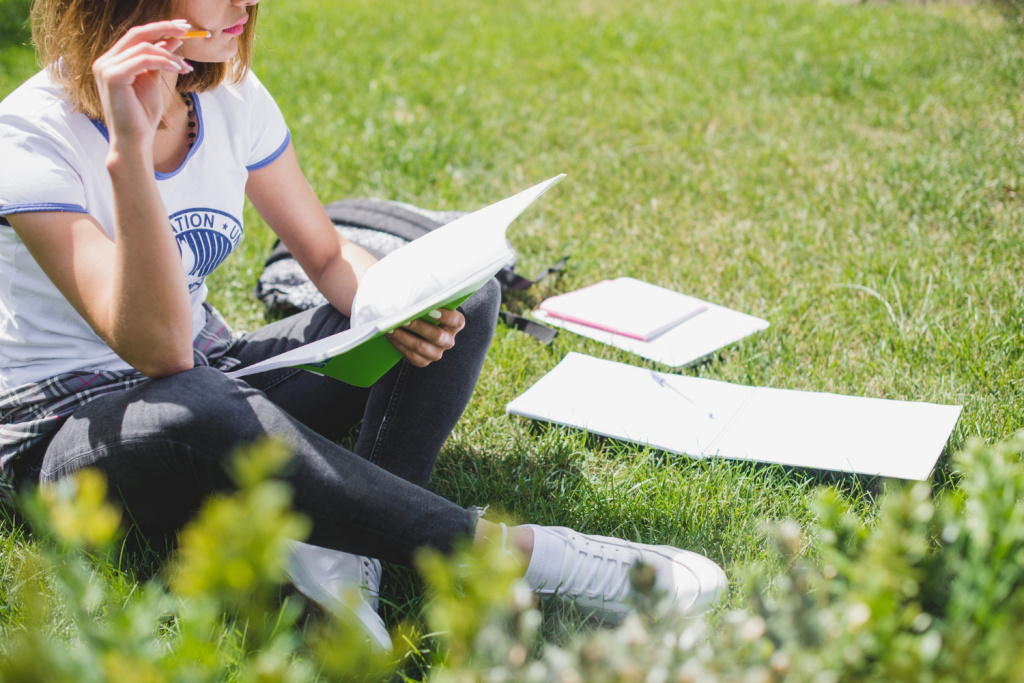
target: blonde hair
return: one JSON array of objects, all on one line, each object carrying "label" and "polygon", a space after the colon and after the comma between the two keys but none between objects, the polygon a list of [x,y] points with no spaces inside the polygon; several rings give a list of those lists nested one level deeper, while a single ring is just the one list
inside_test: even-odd
[{"label": "blonde hair", "polygon": [[[171,18],[177,0],[33,0],[31,12],[33,40],[43,65],[55,81],[64,87],[68,99],[76,109],[95,119],[102,120],[102,109],[92,70],[94,61],[108,50],[133,26]],[[238,39],[238,49],[234,58],[226,63],[192,63],[196,71],[178,76],[177,89],[181,93],[210,91],[226,80],[235,84],[244,78],[250,66],[258,3],[246,7],[249,19]]]}]

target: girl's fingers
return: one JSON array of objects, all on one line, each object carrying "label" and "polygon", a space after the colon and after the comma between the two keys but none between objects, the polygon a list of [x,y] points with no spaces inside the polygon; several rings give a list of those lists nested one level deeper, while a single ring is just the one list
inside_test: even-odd
[{"label": "girl's fingers", "polygon": [[[172,50],[168,49],[169,41],[159,41],[155,43],[145,42],[145,41],[131,46],[118,52],[109,51],[97,59],[97,63],[105,63],[114,62],[143,53],[167,56],[179,60],[183,59],[179,56],[174,54]],[[180,42],[173,38],[173,42],[180,44]]]},{"label": "girl's fingers", "polygon": [[148,43],[144,43],[135,46],[117,55],[104,54],[94,65],[94,74],[98,80],[104,80],[110,82],[126,78],[131,79],[146,71],[170,71],[180,73],[186,73],[194,69],[183,58],[155,45]]},{"label": "girl's fingers", "polygon": [[154,45],[167,51],[173,54],[183,43],[183,41],[177,38],[167,38],[169,39],[157,41]]},{"label": "girl's fingers", "polygon": [[181,45],[180,36],[185,35],[192,27],[186,20],[172,20],[151,23],[131,28],[116,42],[112,48],[98,58],[93,65],[93,73],[101,87],[103,82],[133,82],[136,77],[148,71],[167,71],[181,74],[191,72],[194,68],[173,52]]},{"label": "girl's fingers", "polygon": [[440,308],[427,313],[432,320],[436,321],[439,326],[444,327],[457,332],[463,328],[465,324],[465,319],[462,313],[456,309],[450,309]]},{"label": "girl's fingers", "polygon": [[136,78],[147,72],[158,71],[177,73],[181,74],[190,72],[193,68],[186,63],[182,63],[176,60],[154,55],[139,55],[123,61],[104,67],[101,74],[97,74],[98,79],[110,85],[129,85],[134,82]]},{"label": "girl's fingers", "polygon": [[108,53],[117,53],[143,42],[154,43],[164,39],[177,38],[186,34],[192,27],[186,20],[170,20],[151,23],[131,28],[116,42]]},{"label": "girl's fingers", "polygon": [[455,340],[455,334],[459,331],[450,327],[442,325],[435,325],[422,320],[412,320],[402,328],[408,331],[435,346],[445,349],[451,348],[454,344]]},{"label": "girl's fingers", "polygon": [[400,328],[390,332],[387,336],[389,340],[408,362],[418,367],[423,367],[440,359],[446,349],[451,346],[443,347],[436,345],[404,328]]},{"label": "girl's fingers", "polygon": [[438,309],[427,314],[434,322],[417,319],[411,321],[402,327],[391,332],[388,337],[391,342],[407,361],[419,367],[423,367],[441,358],[444,352],[454,346],[456,334],[465,326],[465,318],[458,310]]}]

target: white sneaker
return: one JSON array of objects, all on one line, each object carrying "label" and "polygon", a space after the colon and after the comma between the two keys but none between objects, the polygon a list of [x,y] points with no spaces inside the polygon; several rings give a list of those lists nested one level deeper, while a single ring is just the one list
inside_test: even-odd
[{"label": "white sneaker", "polygon": [[[704,612],[725,596],[728,582],[724,571],[714,562],[699,554],[668,546],[657,546],[631,542],[615,538],[582,534],[564,527],[540,527],[541,533],[546,530],[562,538],[566,544],[559,583],[537,589],[540,594],[554,594],[574,602],[579,606],[594,611],[594,616],[615,623],[634,610],[627,600],[630,590],[629,569],[640,561],[655,568],[655,589],[666,596],[656,616],[661,617],[672,611],[686,616]],[[533,527],[536,535],[539,527]]]},{"label": "white sneaker", "polygon": [[392,643],[385,625],[378,613],[381,566],[378,560],[299,542],[293,540],[291,553],[286,568],[286,572],[297,590],[330,613],[344,617],[352,617],[365,628],[369,643],[388,653],[392,648]]}]

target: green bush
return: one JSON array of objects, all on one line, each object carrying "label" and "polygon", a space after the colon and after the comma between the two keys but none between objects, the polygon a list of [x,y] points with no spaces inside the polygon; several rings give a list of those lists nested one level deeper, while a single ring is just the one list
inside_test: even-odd
[{"label": "green bush", "polygon": [[[51,539],[21,561],[17,608],[27,613],[26,628],[4,647],[0,681],[287,681],[404,678],[402,663],[411,661],[431,681],[873,681],[1020,680],[1024,669],[1024,510],[1018,502],[1024,497],[1024,432],[995,447],[973,441],[958,457],[960,486],[934,494],[929,484],[894,486],[882,496],[874,523],[868,527],[852,510],[852,502],[835,489],[822,489],[815,499],[816,521],[807,531],[787,522],[775,529],[776,552],[788,569],[774,582],[755,565],[742,578],[745,608],[704,618],[654,620],[650,575],[643,567],[632,576],[639,611],[616,628],[582,629],[561,645],[541,641],[543,614],[518,575],[522,568],[508,554],[447,558],[425,553],[419,563],[430,596],[425,614],[429,637],[404,624],[395,630],[396,652],[376,660],[350,623],[302,624],[300,605],[279,593],[287,538],[303,536],[308,523],[289,510],[290,492],[272,477],[286,456],[272,443],[255,448],[237,460],[237,494],[212,499],[182,535],[166,581],[151,579],[122,601],[109,590],[119,515],[106,501],[103,479],[90,472],[29,502],[28,508],[37,530]],[[55,629],[54,607],[69,611],[71,629]]]},{"label": "green bush", "polygon": [[[817,522],[806,533],[793,523],[782,524],[775,532],[777,550],[788,570],[772,584],[758,567],[750,567],[744,579],[747,608],[720,615],[717,624],[703,620],[653,622],[641,615],[627,620],[621,627],[576,638],[566,648],[546,647],[533,662],[523,658],[532,641],[510,639],[488,663],[472,657],[463,660],[466,671],[445,670],[437,680],[616,681],[927,681],[1022,680],[1024,670],[1024,510],[1018,502],[1024,497],[1023,434],[993,448],[973,441],[959,457],[962,479],[960,488],[933,495],[927,483],[895,487],[883,496],[875,522],[869,529],[851,509],[851,503],[834,489],[821,490],[816,499]],[[475,647],[479,656],[496,648]]]},{"label": "green bush", "polygon": [[993,0],[994,5],[998,8],[1010,24],[1018,31],[1024,28],[1024,0]]}]

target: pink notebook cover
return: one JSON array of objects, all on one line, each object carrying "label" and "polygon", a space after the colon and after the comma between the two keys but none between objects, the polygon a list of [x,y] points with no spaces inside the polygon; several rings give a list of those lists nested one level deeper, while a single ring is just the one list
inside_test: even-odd
[{"label": "pink notebook cover", "polygon": [[550,316],[642,341],[648,341],[706,310],[706,306],[700,301],[677,292],[631,278],[618,278],[614,280],[605,280],[579,290],[549,298],[540,304],[540,309]]}]

